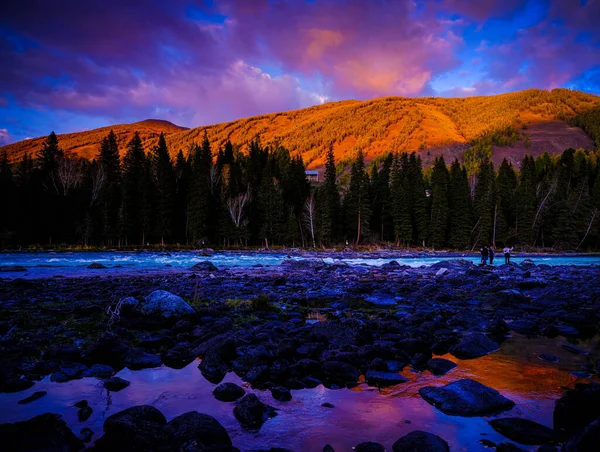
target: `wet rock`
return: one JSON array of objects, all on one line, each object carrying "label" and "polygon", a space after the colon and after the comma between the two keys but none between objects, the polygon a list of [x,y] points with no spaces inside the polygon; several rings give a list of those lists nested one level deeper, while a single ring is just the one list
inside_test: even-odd
[{"label": "wet rock", "polygon": [[35,392],[31,395],[19,401],[18,400],[18,404],[27,404],[37,400],[41,398],[46,395],[47,395],[47,391],[39,391]]},{"label": "wet rock", "polygon": [[541,360],[550,363],[557,363],[559,362],[559,358],[554,355],[548,354],[541,354],[537,357]]},{"label": "wet rock", "polygon": [[588,384],[578,383],[573,390],[569,390],[556,402],[553,417],[553,425],[555,430],[568,432],[566,433],[570,435],[581,430],[600,416],[600,384],[596,383],[592,383]]},{"label": "wet rock", "polygon": [[181,342],[176,345],[167,351],[166,353],[161,356],[162,360],[166,366],[175,369],[181,369],[189,364],[194,360],[196,356],[192,349],[190,344],[186,342]]},{"label": "wet rock", "polygon": [[93,411],[91,407],[87,406],[83,407],[78,410],[78,418],[80,422],[83,422],[87,420],[91,415]]},{"label": "wet rock", "polygon": [[392,447],[393,452],[413,452],[417,451],[428,452],[449,452],[449,447],[448,443],[438,436],[424,431],[415,430],[397,440]]},{"label": "wet rock", "polygon": [[167,426],[175,435],[179,442],[183,446],[184,450],[188,450],[192,446],[197,450],[202,450],[208,446],[219,445],[231,446],[232,442],[226,430],[214,417],[193,411],[176,417],[169,422]]},{"label": "wet rock", "polygon": [[328,444],[323,447],[323,451],[321,452],[335,452],[334,448],[330,445]]},{"label": "wet rock", "polygon": [[562,449],[563,452],[596,452],[600,443],[600,418],[599,418],[589,424],[579,433],[569,439]]},{"label": "wet rock", "polygon": [[82,378],[82,373],[88,368],[84,364],[78,363],[72,363],[66,362],[59,367],[58,371],[53,373],[50,378],[52,382],[56,382],[60,383],[69,381],[75,379]]},{"label": "wet rock", "polygon": [[554,442],[558,439],[555,431],[545,426],[530,420],[520,418],[510,417],[488,421],[492,428],[506,437],[511,440],[522,444],[531,445],[537,445]]},{"label": "wet rock", "polygon": [[162,364],[162,360],[159,356],[149,353],[142,349],[138,348],[131,350],[127,355],[124,361],[125,366],[132,370],[139,370],[147,368],[153,368],[158,367]]},{"label": "wet rock", "polygon": [[507,323],[501,318],[497,317],[487,322],[485,328],[487,332],[495,336],[503,336],[508,333],[510,329]]},{"label": "wet rock", "polygon": [[449,360],[441,358],[434,358],[429,360],[427,364],[427,369],[433,374],[437,376],[444,375],[457,366],[457,364]]},{"label": "wet rock", "polygon": [[333,404],[326,402],[320,405],[323,407],[328,408],[334,408],[335,406]]},{"label": "wet rock", "polygon": [[88,404],[87,400],[82,400],[80,401],[75,403],[73,406],[79,408],[83,408],[87,406],[88,406]]},{"label": "wet rock", "polygon": [[91,344],[83,354],[85,360],[90,363],[97,364],[103,364],[108,365],[116,369],[122,369],[125,360],[131,349],[128,344],[119,337],[114,334],[107,333]]},{"label": "wet rock", "polygon": [[167,423],[163,414],[157,409],[148,405],[141,405],[132,407],[109,416],[104,423],[104,435],[94,443],[98,452],[133,451],[179,452],[181,447],[173,431],[167,427]]},{"label": "wet rock", "polygon": [[504,397],[497,391],[474,380],[468,379],[462,379],[441,387],[424,387],[418,390],[421,397],[444,413],[449,415],[470,416],[480,416],[500,412],[512,408],[515,403]]},{"label": "wet rock", "polygon": [[81,429],[80,433],[79,438],[83,443],[89,443],[92,439],[93,435],[93,431],[90,429],[86,427],[86,428]]},{"label": "wet rock", "polygon": [[462,340],[457,344],[450,348],[450,353],[457,358],[462,359],[471,359],[483,356],[499,350],[499,345],[481,333],[471,333],[464,336]]},{"label": "wet rock", "polygon": [[360,371],[355,367],[347,363],[336,361],[328,361],[322,364],[322,373],[327,382],[331,383],[340,384],[353,383],[357,381],[360,376]]},{"label": "wet rock", "polygon": [[6,451],[21,451],[25,452],[42,451],[77,451],[84,448],[83,444],[68,427],[65,421],[62,420],[61,416],[56,414],[47,413],[32,418],[26,421],[0,425],[0,436],[2,449]]},{"label": "wet rock", "polygon": [[484,302],[484,306],[488,307],[499,308],[503,308],[515,306],[519,306],[528,304],[528,298],[523,295],[519,290],[513,289],[507,289],[497,292],[493,293],[488,296]]},{"label": "wet rock", "polygon": [[539,326],[537,322],[533,320],[527,319],[519,319],[514,321],[509,324],[509,328],[513,331],[519,334],[526,335],[536,335],[539,331]]},{"label": "wet rock", "polygon": [[364,323],[355,319],[345,319],[313,324],[312,331],[313,335],[319,335],[327,339],[330,344],[334,344],[340,346],[356,345],[358,346],[367,344],[373,342],[372,335]]},{"label": "wet rock", "polygon": [[194,348],[193,353],[196,356],[202,358],[207,354],[211,354],[225,360],[235,359],[236,355],[236,344],[230,333],[225,333],[211,338],[201,343]]},{"label": "wet rock", "polygon": [[381,387],[385,387],[392,386],[410,381],[409,379],[397,373],[370,370],[366,373],[365,378],[366,382],[371,386]]},{"label": "wet rock", "polygon": [[238,402],[234,409],[234,415],[243,427],[251,429],[259,429],[267,419],[276,415],[276,409],[261,402],[255,394],[248,394]]},{"label": "wet rock", "polygon": [[87,266],[88,269],[105,269],[108,268],[104,265],[100,263],[94,262]]},{"label": "wet rock", "polygon": [[196,271],[202,271],[211,272],[218,271],[218,269],[212,262],[208,261],[201,261],[189,268],[189,270]]},{"label": "wet rock", "polygon": [[142,314],[152,316],[159,316],[168,319],[175,319],[195,314],[195,310],[186,302],[182,298],[167,291],[161,290],[157,290],[146,296],[143,303],[141,303],[139,309]]},{"label": "wet rock", "polygon": [[245,390],[241,387],[233,383],[228,382],[226,383],[221,383],[214,389],[213,394],[217,400],[225,402],[232,402],[240,398],[245,395]]},{"label": "wet rock", "polygon": [[44,354],[44,359],[48,361],[72,361],[76,362],[81,360],[81,351],[77,347],[71,346],[58,346],[48,349]]},{"label": "wet rock", "polygon": [[87,378],[106,378],[111,377],[115,373],[113,368],[111,366],[100,364],[95,364],[88,368],[82,373],[82,377]]},{"label": "wet rock", "polygon": [[284,387],[278,386],[276,386],[271,388],[271,392],[274,399],[282,402],[286,402],[292,400],[292,396],[290,390]]},{"label": "wet rock", "polygon": [[414,355],[411,359],[410,364],[412,368],[419,371],[423,371],[427,368],[427,364],[428,362],[431,358],[431,354],[425,354],[419,353]]},{"label": "wet rock", "polygon": [[562,344],[561,347],[570,352],[574,354],[585,355],[589,355],[589,352],[588,352],[577,347],[571,344]]},{"label": "wet rock", "polygon": [[381,444],[373,442],[364,442],[355,446],[354,449],[355,452],[385,452],[385,448]]},{"label": "wet rock", "polygon": [[103,387],[109,391],[116,392],[121,391],[130,385],[130,382],[119,377],[111,377],[104,381]]},{"label": "wet rock", "polygon": [[229,370],[229,366],[225,363],[217,356],[212,354],[208,354],[203,358],[198,367],[201,372],[203,376],[207,380],[211,383],[215,384],[219,384],[223,379]]}]

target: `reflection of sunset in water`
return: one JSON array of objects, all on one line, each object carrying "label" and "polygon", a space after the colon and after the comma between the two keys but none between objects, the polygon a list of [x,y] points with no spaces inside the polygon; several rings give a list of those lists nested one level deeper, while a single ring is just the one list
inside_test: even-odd
[{"label": "reflection of sunset in water", "polygon": [[[242,450],[284,447],[297,451],[319,451],[329,442],[335,450],[348,451],[362,441],[376,441],[382,443],[388,451],[397,439],[415,429],[428,431],[439,435],[449,443],[453,451],[485,450],[478,440],[486,439],[497,443],[508,440],[488,426],[489,417],[468,418],[444,415],[419,397],[418,388],[429,385],[443,385],[461,378],[472,378],[497,390],[516,403],[516,407],[495,417],[516,416],[531,419],[551,427],[554,403],[563,393],[562,386],[572,386],[577,379],[569,374],[587,362],[585,357],[571,354],[560,347],[564,339],[551,340],[544,338],[527,339],[516,335],[506,341],[499,352],[474,360],[460,361],[447,354],[444,358],[458,362],[459,366],[440,378],[427,372],[415,373],[408,367],[401,373],[410,378],[410,382],[381,390],[361,384],[351,390],[330,390],[321,386],[292,392],[293,401],[282,403],[273,399],[269,391],[254,391],[261,400],[279,409],[279,414],[265,423],[259,432],[250,433],[242,429],[233,415],[233,404],[215,401],[212,392],[215,386],[204,379],[197,368],[197,361],[178,371],[164,367],[133,372],[126,369],[117,374],[130,382],[131,386],[120,392],[108,395],[97,379],[77,380],[61,384],[51,382],[46,378],[27,391],[13,394],[0,394],[0,403],[8,409],[0,411],[0,423],[27,419],[45,412],[60,413],[76,434],[83,426],[93,429],[96,439],[101,435],[104,419],[109,415],[133,405],[152,404],[162,411],[168,419],[192,410],[215,416],[228,431],[235,445]],[[89,421],[79,423],[73,403],[86,398],[94,411]],[[19,406],[16,402],[36,391],[46,390],[49,394],[38,401]],[[539,353],[551,353],[560,358],[559,364],[549,364],[538,359]],[[593,352],[598,346],[598,340],[578,344],[582,348]],[[241,384],[250,390],[238,377],[231,373],[224,380]],[[332,403],[334,408],[321,407],[324,402]],[[527,451],[537,447],[520,446]]]}]

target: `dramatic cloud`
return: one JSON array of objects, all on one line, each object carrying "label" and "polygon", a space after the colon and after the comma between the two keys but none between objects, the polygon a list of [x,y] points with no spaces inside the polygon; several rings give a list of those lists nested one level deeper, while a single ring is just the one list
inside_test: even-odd
[{"label": "dramatic cloud", "polygon": [[494,93],[533,87],[547,88],[570,86],[597,89],[600,63],[600,34],[596,23],[600,13],[600,0],[574,1],[551,0],[468,2],[456,0],[398,0],[392,1],[342,0],[280,1],[258,0],[171,1],[107,0],[103,2],[24,0],[4,5],[0,25],[0,127],[9,129],[20,140],[33,129],[65,131],[66,126],[82,128],[113,122],[128,122],[156,116],[189,126],[225,121],[245,116],[308,106],[331,100],[396,95],[470,95]]}]

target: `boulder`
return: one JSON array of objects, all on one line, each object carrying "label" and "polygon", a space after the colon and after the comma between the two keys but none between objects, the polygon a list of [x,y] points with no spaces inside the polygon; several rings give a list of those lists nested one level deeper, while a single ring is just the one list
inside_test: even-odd
[{"label": "boulder", "polygon": [[131,349],[129,345],[116,335],[107,333],[91,344],[82,355],[87,362],[95,364],[103,364],[108,365],[116,369],[120,369],[124,366],[124,362]]},{"label": "boulder", "polygon": [[427,363],[427,369],[433,374],[437,376],[444,375],[457,366],[457,364],[449,360],[441,358],[432,358]]},{"label": "boulder", "polygon": [[424,431],[415,430],[397,440],[392,447],[393,452],[449,452],[449,447],[448,443],[438,436]]},{"label": "boulder", "polygon": [[501,347],[482,333],[471,333],[466,335],[465,335],[459,343],[450,348],[450,353],[457,358],[462,359],[472,359],[492,353],[496,351]]},{"label": "boulder", "polygon": [[564,452],[596,452],[600,444],[600,418],[599,418],[589,424],[579,433],[570,438],[564,446],[562,450]]},{"label": "boulder", "polygon": [[126,356],[124,363],[125,366],[132,370],[139,370],[147,368],[152,368],[159,367],[162,363],[160,356],[154,354],[148,353],[144,350],[140,348],[136,348],[131,350]]},{"label": "boulder", "polygon": [[243,427],[250,429],[254,429],[258,430],[267,419],[276,416],[276,409],[261,402],[255,394],[248,394],[238,402],[234,409],[234,415]]},{"label": "boulder", "polygon": [[91,407],[87,405],[78,410],[78,418],[80,422],[83,422],[87,420],[91,415],[93,411]]},{"label": "boulder", "polygon": [[47,391],[36,391],[31,395],[23,399],[18,401],[18,404],[27,404],[37,400],[41,398],[46,395],[47,395]]},{"label": "boulder", "polygon": [[271,392],[274,399],[282,402],[286,402],[292,400],[292,396],[290,390],[284,387],[280,386],[276,386],[271,388]]},{"label": "boulder", "polygon": [[195,314],[195,310],[186,302],[182,298],[167,291],[161,290],[157,290],[146,296],[143,303],[140,303],[139,309],[142,314],[153,316],[159,316],[166,319],[175,319]]},{"label": "boulder", "polygon": [[145,451],[166,452],[181,452],[181,447],[173,431],[167,427],[167,423],[163,414],[157,409],[148,405],[141,405],[132,407],[109,416],[104,423],[104,435],[95,442],[95,450],[102,452],[126,451],[139,452]]},{"label": "boulder", "polygon": [[385,450],[384,446],[378,443],[372,442],[364,442],[355,446],[354,449],[355,452],[385,452]]},{"label": "boulder", "polygon": [[119,377],[111,377],[104,381],[103,387],[109,391],[116,392],[121,391],[130,385],[130,382]]},{"label": "boulder", "polygon": [[233,383],[228,382],[226,383],[221,383],[214,389],[213,394],[217,400],[225,402],[232,402],[240,398],[245,395],[245,390],[241,387]]},{"label": "boulder", "polygon": [[556,402],[553,417],[553,426],[555,430],[563,431],[570,435],[575,433],[581,430],[596,419],[600,417],[600,384],[596,383],[584,384],[580,383],[575,385],[575,389],[566,391],[564,395]]},{"label": "boulder", "polygon": [[84,364],[71,362],[66,362],[60,365],[58,370],[51,375],[51,381],[60,383],[69,381],[75,379],[82,378],[82,374],[87,368]]},{"label": "boulder", "polygon": [[319,335],[327,339],[330,344],[341,346],[355,345],[359,346],[373,342],[372,334],[362,321],[355,319],[344,319],[318,323],[312,326],[312,335]]},{"label": "boulder", "polygon": [[449,415],[470,416],[480,416],[497,413],[514,407],[514,402],[502,396],[499,392],[476,381],[471,379],[462,379],[441,387],[435,387],[429,386],[419,389],[419,393],[421,397],[444,413]]},{"label": "boulder", "polygon": [[527,305],[529,302],[528,298],[523,295],[519,290],[513,289],[505,289],[491,294],[486,298],[483,305],[487,307],[500,308]]},{"label": "boulder", "polygon": [[546,443],[551,443],[558,440],[556,432],[552,429],[527,419],[512,417],[502,418],[489,421],[489,423],[493,429],[505,436],[509,439],[516,442],[527,445],[540,445]]},{"label": "boulder", "polygon": [[185,450],[187,450],[187,445],[193,444],[201,450],[206,447],[214,445],[222,445],[231,446],[232,442],[225,428],[212,416],[192,411],[176,417],[169,422],[167,426],[174,434]]},{"label": "boulder", "polygon": [[77,438],[60,416],[56,414],[47,413],[32,418],[27,421],[18,422],[10,424],[0,424],[0,438],[2,438],[2,450],[9,451],[77,451],[84,448],[83,442]]},{"label": "boulder", "polygon": [[104,265],[100,263],[94,262],[87,266],[88,269],[105,269],[108,268]]},{"label": "boulder", "polygon": [[410,381],[409,379],[397,373],[381,371],[370,370],[365,374],[365,379],[368,385],[373,386],[380,387],[385,387],[392,386]]},{"label": "boulder", "polygon": [[115,373],[114,369],[110,366],[102,364],[95,364],[88,368],[82,373],[82,377],[87,378],[106,378],[111,377]]},{"label": "boulder", "polygon": [[360,371],[355,367],[347,363],[336,361],[327,361],[322,364],[321,370],[325,380],[331,383],[342,384],[351,383],[355,383],[360,376]]},{"label": "boulder", "polygon": [[218,271],[218,269],[214,264],[209,261],[201,261],[190,267],[190,270],[195,271],[207,271],[209,272]]}]

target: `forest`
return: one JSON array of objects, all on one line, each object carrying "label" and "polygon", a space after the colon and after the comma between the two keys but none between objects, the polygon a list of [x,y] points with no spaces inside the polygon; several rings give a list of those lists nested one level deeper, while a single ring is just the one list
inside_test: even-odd
[{"label": "forest", "polygon": [[36,156],[25,155],[19,163],[10,164],[5,150],[0,159],[0,244],[5,248],[50,247],[71,245],[117,248],[155,246],[174,246],[228,248],[243,247],[331,247],[341,245],[360,245],[414,247],[466,250],[486,244],[577,250],[600,250],[600,153],[569,149],[556,156],[524,157],[519,171],[505,160],[497,169],[484,155],[470,172],[457,160],[448,163],[440,156],[431,168],[424,168],[417,153],[392,153],[367,165],[360,149],[349,166],[336,164],[332,146],[327,153],[322,181],[309,183],[302,159],[281,146],[262,145],[259,138],[252,140],[245,150],[228,143],[214,151],[206,133],[200,144],[192,144],[185,154],[180,149],[173,160],[163,133],[158,137],[156,145],[147,153],[137,132],[133,135],[121,160],[115,134],[111,131],[101,142],[96,156],[92,161],[64,153],[54,132],[48,136]]}]

